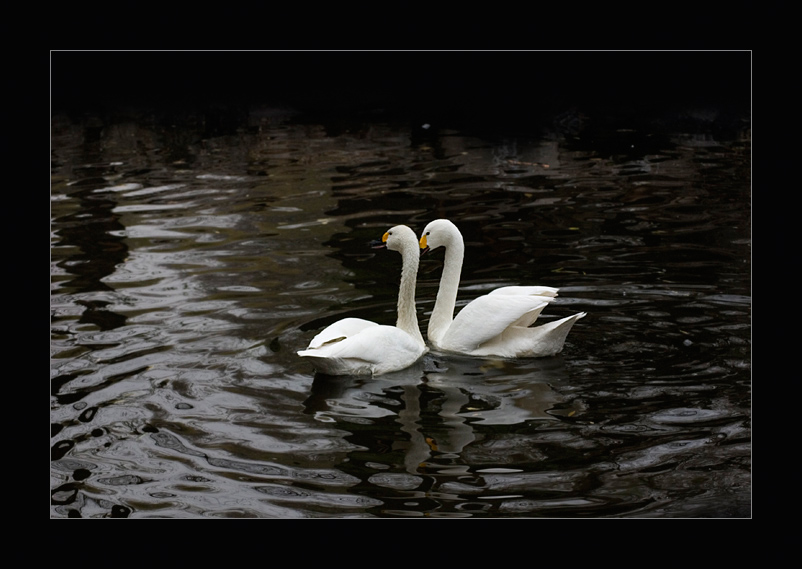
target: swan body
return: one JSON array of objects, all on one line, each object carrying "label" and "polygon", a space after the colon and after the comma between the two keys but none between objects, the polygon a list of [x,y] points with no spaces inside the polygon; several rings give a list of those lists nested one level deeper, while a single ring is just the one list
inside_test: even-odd
[{"label": "swan body", "polygon": [[415,290],[420,253],[418,238],[408,226],[398,225],[384,234],[382,241],[388,249],[399,251],[402,256],[402,268],[397,307],[398,311],[396,326],[382,325],[359,318],[346,318],[331,324],[314,337],[306,349],[297,352],[299,356],[309,359],[317,371],[329,375],[378,375],[403,369],[413,364],[428,350],[419,329],[415,307]]},{"label": "swan body", "polygon": [[438,350],[476,356],[521,357],[543,357],[555,355],[562,350],[567,335],[576,321],[585,316],[584,312],[535,327],[531,327],[541,312],[557,295],[558,289],[544,286],[511,286],[499,288],[470,302],[454,317],[454,312],[464,253],[463,238],[456,226],[447,219],[431,221],[424,230],[419,243],[423,250],[445,247],[445,261],[435,304],[428,326],[428,341]]}]

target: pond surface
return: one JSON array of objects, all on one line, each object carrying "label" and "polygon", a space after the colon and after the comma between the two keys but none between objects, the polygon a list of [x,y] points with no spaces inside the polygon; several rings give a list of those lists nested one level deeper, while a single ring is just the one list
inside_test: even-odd
[{"label": "pond surface", "polygon": [[[388,121],[325,124],[254,108],[234,129],[214,128],[201,119],[175,124],[148,116],[113,120],[54,115],[52,124],[51,259],[51,518],[282,518],[747,517],[751,515],[751,309],[750,143],[748,126],[726,133],[609,128],[594,131],[570,113],[539,134],[494,136]],[[400,222],[418,232],[440,216],[454,220],[466,238],[466,257],[458,302],[502,285],[534,284],[560,287],[560,296],[542,314],[542,322],[584,311],[558,357],[529,360],[484,360],[431,353],[411,369],[376,378],[320,377],[295,352],[331,321],[351,315],[393,325],[401,257],[366,245]],[[417,293],[418,316],[424,333],[442,269],[442,249],[422,257]]]}]

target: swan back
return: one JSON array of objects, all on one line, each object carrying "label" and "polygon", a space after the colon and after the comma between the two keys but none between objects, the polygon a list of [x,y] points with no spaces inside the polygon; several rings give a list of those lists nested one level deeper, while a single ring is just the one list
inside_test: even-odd
[{"label": "swan back", "polygon": [[411,336],[395,326],[376,325],[364,328],[353,336],[339,338],[326,343],[316,348],[299,351],[298,355],[312,361],[317,371],[330,375],[378,375],[403,369],[415,363],[428,349]]}]

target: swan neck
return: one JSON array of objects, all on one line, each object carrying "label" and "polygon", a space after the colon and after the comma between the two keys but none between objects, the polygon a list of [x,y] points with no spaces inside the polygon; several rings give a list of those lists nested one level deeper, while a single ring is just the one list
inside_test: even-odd
[{"label": "swan neck", "polygon": [[460,235],[457,235],[453,242],[448,245],[445,253],[443,270],[434,308],[430,320],[428,328],[428,336],[433,343],[437,344],[448,329],[453,320],[457,294],[460,280],[464,254],[464,244]]},{"label": "swan neck", "polygon": [[402,268],[397,306],[397,318],[396,327],[408,333],[421,345],[425,344],[419,328],[416,311],[415,297],[416,281],[420,255],[416,247],[402,253]]}]

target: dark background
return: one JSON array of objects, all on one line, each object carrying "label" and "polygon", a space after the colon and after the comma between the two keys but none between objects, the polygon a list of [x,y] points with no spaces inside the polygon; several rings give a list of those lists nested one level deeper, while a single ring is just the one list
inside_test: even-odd
[{"label": "dark background", "polygon": [[349,118],[382,117],[456,127],[498,131],[535,129],[567,112],[621,127],[646,121],[674,128],[677,122],[691,120],[698,126],[724,126],[751,116],[752,54],[748,51],[710,50],[668,51],[135,51],[68,51],[51,51],[51,103],[53,112],[88,113],[158,112],[175,116],[200,112],[239,112],[255,108],[290,108],[316,118]]}]

